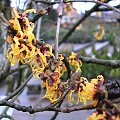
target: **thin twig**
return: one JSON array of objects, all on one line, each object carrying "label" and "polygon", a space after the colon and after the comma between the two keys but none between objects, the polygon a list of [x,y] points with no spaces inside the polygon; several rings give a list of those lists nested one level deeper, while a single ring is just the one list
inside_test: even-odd
[{"label": "thin twig", "polygon": [[59,5],[59,12],[57,24],[56,32],[55,45],[55,56],[57,60],[58,58],[58,44],[59,38],[60,26],[62,18],[63,10],[63,5],[64,7],[63,0],[61,0],[61,3]]},{"label": "thin twig", "polygon": [[[60,108],[66,96],[70,90],[69,88],[63,95],[62,98],[62,100],[57,103],[59,104],[55,107]],[[60,112],[55,111],[54,115],[52,116],[51,120],[55,120],[57,116],[59,113]]]},{"label": "thin twig", "polygon": [[64,100],[66,96],[71,89],[71,87],[67,88],[66,90],[58,101],[52,104],[52,107],[57,105]]},{"label": "thin twig", "polygon": [[106,99],[104,99],[104,104],[105,102],[107,106],[108,104],[111,108],[115,108],[118,113],[120,114],[120,110],[116,104],[114,104],[108,100]]},{"label": "thin twig", "polygon": [[[114,6],[111,6],[105,3],[100,1],[96,1],[96,0],[65,0],[63,1],[64,3],[69,3],[69,2],[92,2],[92,3],[96,3],[104,6],[110,9],[110,10],[112,10],[120,14],[120,10],[119,9],[117,9],[117,7]],[[36,2],[40,2],[40,3],[47,4],[47,5],[54,5],[54,4],[59,4],[60,2],[59,1],[56,1],[56,2],[48,2],[48,1],[43,1],[43,0],[36,0]],[[119,8],[119,7],[118,8]]]},{"label": "thin twig", "polygon": [[[1,114],[6,114],[7,110],[8,112],[9,107],[7,107],[9,106],[5,107]],[[10,100],[10,102],[14,102],[18,97],[20,95],[18,95],[14,97]]]},{"label": "thin twig", "polygon": [[70,77],[71,71],[70,65],[68,61],[68,60],[64,54],[64,58],[63,61],[67,69],[68,75],[67,79],[71,78]]},{"label": "thin twig", "polygon": [[25,82],[17,89],[12,93],[9,95],[4,99],[0,101],[0,102],[6,100],[8,100],[12,98],[20,92],[26,85],[32,77],[32,73]]},{"label": "thin twig", "polygon": [[91,58],[87,57],[79,56],[79,58],[82,62],[87,63],[92,63],[106,66],[116,68],[120,68],[120,60],[107,60],[95,58]]},{"label": "thin twig", "polygon": [[[50,12],[51,8],[51,6],[50,6],[46,8],[38,11],[38,12],[33,18],[31,21],[31,22],[35,23],[39,18],[45,15]],[[43,13],[43,11],[44,11],[44,12]]]},{"label": "thin twig", "polygon": [[13,69],[8,72],[3,73],[3,76],[2,74],[0,79],[4,79],[9,75],[20,70],[24,69],[28,67],[28,65],[22,65],[18,67]]},{"label": "thin twig", "polygon": [[10,120],[15,120],[12,116],[5,114],[1,114],[0,117],[0,119],[7,118]]},{"label": "thin twig", "polygon": [[51,2],[43,0],[37,0],[34,2],[38,3],[39,2],[43,4],[50,5],[59,4],[61,2],[59,1]]},{"label": "thin twig", "polygon": [[111,9],[116,12],[120,14],[120,10],[116,8],[105,3],[100,1],[90,0],[66,0],[65,3],[70,2],[89,2],[96,3],[100,5],[106,6],[106,7]]},{"label": "thin twig", "polygon": [[31,114],[37,113],[38,112],[51,111],[55,111],[59,112],[68,113],[81,110],[88,110],[93,109],[96,107],[92,105],[88,105],[80,107],[66,108],[60,108],[52,107],[52,105],[51,105],[44,107],[40,107],[34,108],[31,106],[25,106],[19,105],[9,101],[2,101],[1,103],[0,101],[0,106],[8,106],[12,108],[14,108],[19,111],[28,112]]},{"label": "thin twig", "polygon": [[0,13],[0,18],[5,24],[3,25],[9,26],[10,24],[8,20],[1,14]]},{"label": "thin twig", "polygon": [[[109,8],[99,8],[95,11],[111,11],[113,9]],[[115,8],[120,8],[120,5],[116,5],[118,6],[112,6]]]}]

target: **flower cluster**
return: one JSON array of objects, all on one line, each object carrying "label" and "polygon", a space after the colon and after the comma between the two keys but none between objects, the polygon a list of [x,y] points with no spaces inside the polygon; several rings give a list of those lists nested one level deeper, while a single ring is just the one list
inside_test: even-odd
[{"label": "flower cluster", "polygon": [[109,111],[101,110],[97,110],[90,115],[87,119],[88,120],[120,120],[120,114],[118,113],[113,113],[109,110],[111,109],[106,109]]},{"label": "flower cluster", "polygon": [[23,14],[18,14],[16,10],[17,9],[13,9],[14,16],[13,19],[9,20],[9,21],[11,25],[10,27],[9,25],[9,32],[8,30],[9,35],[7,41],[10,43],[12,43],[10,48],[9,48],[7,52],[7,56],[9,59],[11,63],[11,65],[17,64],[19,61],[23,63],[24,64],[28,63],[29,62],[33,59],[35,52],[35,47],[36,41],[33,33],[31,32],[33,32],[34,24],[30,22],[29,21],[27,17],[26,16],[27,13],[31,12],[35,12],[36,11],[32,9],[30,10],[25,11]]},{"label": "flower cluster", "polygon": [[72,95],[74,92],[77,93],[78,100],[77,100],[76,104],[80,103],[78,102],[83,102],[84,104],[85,105],[86,105],[88,100],[90,100],[95,107],[99,101],[99,99],[97,95],[98,94],[100,85],[103,85],[104,81],[104,79],[102,75],[98,75],[96,79],[92,79],[90,82],[86,79],[88,78],[82,77],[81,77],[75,81],[74,80],[74,84],[73,88],[69,93],[68,99],[70,106],[74,100],[74,97]]},{"label": "flower cluster", "polygon": [[86,119],[89,120],[106,120],[106,113],[105,112],[101,113],[100,113],[96,111],[91,114],[93,115],[91,115]]},{"label": "flower cluster", "polygon": [[71,70],[70,78],[65,82],[61,82],[61,78],[67,70],[66,66],[64,62],[64,58],[62,54],[59,54],[59,58],[55,59],[52,49],[52,46],[48,44],[42,44],[41,46],[37,44],[37,42],[33,33],[34,25],[32,22],[30,22],[26,16],[28,12],[33,12],[35,13],[36,11],[32,9],[28,10],[27,9],[24,13],[20,14],[17,13],[16,9],[13,9],[14,17],[10,20],[9,21],[11,25],[8,30],[9,35],[7,41],[12,44],[11,45],[7,52],[7,56],[9,59],[11,63],[11,65],[14,65],[20,62],[23,64],[29,64],[32,70],[33,74],[34,75],[42,80],[42,86],[46,88],[46,93],[44,97],[45,98],[49,99],[52,103],[57,101],[68,86],[72,87],[68,94],[68,100],[71,105],[74,100],[74,98],[72,95],[73,93],[77,93],[78,98],[77,103],[82,102],[86,105],[87,101],[87,100],[91,100],[94,105],[95,105],[99,102],[100,98],[98,97],[101,92],[101,88],[104,90],[101,86],[103,85],[104,81],[104,79],[102,75],[99,76],[98,75],[96,79],[92,79],[90,83],[85,77],[81,77],[81,68],[82,64],[81,60],[78,59],[77,54],[72,52],[68,59],[67,59],[70,66]]},{"label": "flower cluster", "polygon": [[57,101],[61,96],[62,95],[65,84],[62,82],[61,81],[60,77],[63,75],[66,70],[65,64],[64,64],[62,60],[64,59],[62,55],[63,54],[59,54],[59,59],[57,60],[53,59],[55,58],[51,59],[48,60],[48,64],[46,68],[44,69],[44,73],[41,74],[42,86],[45,87],[46,87],[46,93],[44,97],[45,98],[49,99],[52,103]]},{"label": "flower cluster", "polygon": [[41,46],[38,49],[37,44],[34,34],[33,35],[34,24],[28,20],[27,16],[26,18],[27,13],[32,12],[37,12],[33,9],[27,10],[23,13],[22,14],[18,14],[15,8],[13,9],[14,17],[9,21],[11,25],[10,27],[9,25],[9,29],[8,31],[9,35],[7,41],[12,44],[11,45],[7,52],[7,56],[9,59],[11,63],[11,65],[14,65],[20,62],[23,64],[25,64],[29,63],[32,69],[33,73],[34,74],[38,77],[40,73],[42,73],[44,69],[47,65],[47,59],[54,56],[52,52],[52,46],[45,44]]}]

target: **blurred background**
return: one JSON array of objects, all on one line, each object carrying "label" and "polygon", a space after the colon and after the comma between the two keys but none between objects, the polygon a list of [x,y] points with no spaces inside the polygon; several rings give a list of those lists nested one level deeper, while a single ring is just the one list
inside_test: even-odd
[{"label": "blurred background", "polygon": [[[77,26],[75,30],[69,36],[69,37],[63,40],[64,37],[68,32],[84,15],[88,11],[96,5],[93,3],[69,3],[64,5],[64,10],[61,23],[60,33],[59,40],[61,41],[59,45],[59,53],[63,53],[65,56],[69,56],[72,51],[77,52],[79,57],[81,55],[87,57],[104,59],[111,60],[120,60],[120,14],[117,13],[102,6],[81,22],[81,24]],[[6,20],[12,19],[12,7],[16,7],[20,14],[25,10],[30,9],[37,9],[37,14],[30,13],[27,17],[31,20],[38,14],[40,10],[45,9],[50,5],[46,4],[42,4],[39,0],[0,0],[0,57],[0,95],[6,95],[14,90],[14,88],[18,88],[27,78],[31,74],[31,70],[27,67],[23,66],[23,68],[18,71],[14,72],[8,76],[4,74],[6,74],[11,70],[13,70],[21,65],[21,64],[11,67],[9,62],[6,58],[6,51],[9,45],[6,41],[7,37],[7,31],[8,25],[7,27]],[[58,14],[60,9],[59,4],[51,6],[51,9],[49,13],[41,17],[35,22],[35,26],[34,33],[38,41],[40,40],[53,45],[54,47]],[[39,102],[39,100],[43,97],[45,92],[40,86],[40,80],[33,77],[30,81],[27,86],[18,98],[16,102],[20,104],[31,105],[36,105],[37,100],[40,106],[44,105],[43,106],[49,103],[47,100],[43,102],[43,101]],[[82,70],[82,75],[90,79],[95,77],[101,73],[105,78],[110,80],[115,79],[119,80],[120,76],[120,68],[113,68],[100,65],[83,63]],[[38,114],[31,115],[13,110],[13,116],[18,120],[22,118],[25,120],[29,119],[32,120],[38,120],[41,116],[41,120],[49,120],[53,114],[52,112],[46,112]],[[76,119],[85,120],[86,116],[92,112],[90,111],[82,111],[83,116],[79,116],[80,112],[65,114],[60,113],[56,120],[62,120],[60,119],[69,120]],[[108,5],[116,6],[120,9],[120,0],[111,0]],[[66,102],[62,106],[68,106]]]}]

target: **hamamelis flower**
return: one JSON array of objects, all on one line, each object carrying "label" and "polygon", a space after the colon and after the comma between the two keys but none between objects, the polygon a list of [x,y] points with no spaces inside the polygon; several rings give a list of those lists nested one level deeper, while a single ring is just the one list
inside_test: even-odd
[{"label": "hamamelis flower", "polygon": [[56,68],[55,71],[58,72],[60,77],[64,75],[63,74],[67,71],[67,69],[64,63],[62,62],[64,61],[59,61],[59,63],[58,63]]},{"label": "hamamelis flower", "polygon": [[35,46],[31,45],[33,44],[27,43],[25,44],[20,42],[20,40],[16,37],[12,38],[14,39],[14,43],[10,45],[12,46],[10,47],[11,51],[8,50],[7,53],[7,57],[11,60],[9,61],[13,64],[16,62],[13,62],[17,60],[14,59],[19,59],[17,61],[21,61],[24,65],[25,64],[29,62],[33,59],[35,52]]},{"label": "hamamelis flower", "polygon": [[48,98],[52,103],[57,101],[58,99],[59,101],[59,97],[60,98],[62,93],[59,89],[59,85],[61,81],[59,78],[59,73],[55,72],[53,73],[52,73],[46,81],[45,83],[46,83],[45,87],[46,85],[46,93],[44,97],[44,98]]},{"label": "hamamelis flower", "polygon": [[35,57],[34,55],[33,61],[31,61],[30,65],[32,69],[33,74],[37,76],[35,77],[41,77],[39,75],[43,72],[48,63],[47,62],[46,57],[42,54],[38,48],[36,48],[35,53]]},{"label": "hamamelis flower", "polygon": [[64,58],[62,54],[59,54],[58,56],[58,60],[61,61],[63,61]]},{"label": "hamamelis flower", "polygon": [[101,26],[101,24],[98,31],[94,33],[94,37],[98,40],[102,40],[104,37],[105,33],[104,26]]},{"label": "hamamelis flower", "polygon": [[80,70],[81,65],[82,67],[82,62],[77,58],[77,54],[73,52],[72,52],[70,56],[69,57],[69,61],[70,65],[74,66],[76,69],[76,70],[79,69]]},{"label": "hamamelis flower", "polygon": [[97,112],[93,112],[92,115],[91,115],[86,119],[89,120],[106,120],[106,113],[104,112],[101,114],[100,114],[96,111]]},{"label": "hamamelis flower", "polygon": [[52,56],[50,57],[54,57],[54,55],[52,51],[52,46],[48,44],[43,44],[40,49],[41,53],[45,54],[44,55],[44,56],[48,57]]},{"label": "hamamelis flower", "polygon": [[[33,74],[34,75],[39,78],[40,76],[43,81],[42,80],[42,84],[46,89],[46,93],[44,97],[45,98],[49,99],[52,103],[58,101],[60,98],[65,89],[68,88],[69,85],[72,86],[72,90],[69,91],[68,96],[68,101],[71,106],[74,101],[73,93],[74,94],[78,93],[77,94],[77,98],[78,97],[77,103],[82,102],[86,105],[88,100],[92,101],[93,105],[96,106],[96,104],[100,101],[98,97],[95,96],[98,91],[98,87],[99,89],[99,93],[103,90],[104,90],[102,86],[104,82],[104,79],[102,75],[98,75],[96,79],[92,79],[90,83],[85,77],[81,77],[81,70],[82,62],[78,59],[77,54],[72,52],[68,59],[70,65],[72,69],[73,66],[74,70],[71,73],[71,78],[66,82],[65,83],[61,82],[61,77],[67,70],[64,62],[64,58],[62,54],[59,54],[59,56],[58,60],[56,60],[52,51],[52,46],[48,44],[42,44],[38,49],[38,46],[35,37],[33,33],[34,24],[30,22],[26,16],[27,13],[31,12],[35,12],[35,10],[28,10],[21,14],[17,13],[16,9],[13,9],[14,16],[10,21],[11,26],[9,30],[8,42],[12,44],[11,45],[7,52],[7,56],[9,59],[12,65],[16,64],[20,62],[24,64],[28,63],[31,66]],[[72,81],[69,80],[74,80],[72,84]],[[44,10],[43,13],[44,15]]]},{"label": "hamamelis flower", "polygon": [[92,79],[90,83],[87,79],[88,78],[82,77],[81,76],[79,81],[74,81],[74,88],[69,92],[68,97],[68,101],[71,106],[74,100],[73,96],[72,95],[72,94],[77,92],[77,95],[78,99],[76,103],[77,105],[80,101],[81,102],[85,103],[83,104],[86,105],[88,100],[90,100],[95,107],[98,103],[99,99],[96,97],[95,97],[97,93],[99,85],[99,83],[100,81],[102,85],[104,81],[104,79],[102,75],[97,76],[97,79]]},{"label": "hamamelis flower", "polygon": [[49,99],[51,103],[53,103],[59,100],[62,94],[60,90],[58,89],[58,85],[56,84],[54,84],[51,86],[48,85],[48,82],[46,82],[46,93],[44,97],[45,98]]},{"label": "hamamelis flower", "polygon": [[87,87],[85,87],[89,84],[87,78],[83,77],[81,77],[79,82],[79,86],[77,94],[78,99],[76,104],[80,103],[78,102],[83,102],[85,106],[87,103],[88,97],[86,93],[87,91]]},{"label": "hamamelis flower", "polygon": [[10,20],[9,21],[11,25],[11,28],[9,28],[9,33],[8,40],[6,40],[10,43],[12,43],[11,46],[7,52],[7,57],[9,58],[12,65],[17,64],[19,61],[23,63],[24,64],[28,63],[29,62],[34,58],[35,50],[35,46],[34,47],[33,43],[35,44],[36,42],[34,35],[32,32],[33,32],[33,23],[29,22],[28,18],[26,16],[27,13],[31,12],[35,12],[35,10],[31,9],[26,11],[22,14],[18,14],[15,8],[13,10],[14,17]]},{"label": "hamamelis flower", "polygon": [[64,63],[60,63],[56,66],[58,67],[54,70],[59,73],[60,77],[63,76],[63,75],[67,70]]},{"label": "hamamelis flower", "polygon": [[[26,10],[24,13],[20,14],[18,14],[16,9],[14,7],[13,10],[14,15],[13,19],[9,20],[9,21],[14,29],[14,30],[21,31],[29,37],[28,39],[30,43],[30,40],[34,38],[33,36],[35,35],[32,33],[34,26],[33,28],[33,23],[29,22],[28,17],[27,19],[26,14],[30,12],[34,12],[35,14],[36,10],[34,9]],[[29,38],[32,37],[31,39]]]},{"label": "hamamelis flower", "polygon": [[87,83],[85,87],[83,92],[82,93],[82,97],[84,104],[85,105],[86,105],[88,100],[90,100],[94,106],[96,106],[98,102],[97,98],[96,100],[93,99],[95,92],[96,94],[97,88],[96,90],[94,84],[90,83]]},{"label": "hamamelis flower", "polygon": [[95,87],[94,89],[94,84],[88,82],[88,81],[85,77],[81,77],[80,82],[79,88],[77,93],[78,99],[77,103],[76,104],[80,103],[78,102],[83,102],[84,104],[85,105],[86,105],[88,100],[92,101],[92,103],[95,107],[98,102],[98,100],[93,100],[93,97],[96,92]]}]

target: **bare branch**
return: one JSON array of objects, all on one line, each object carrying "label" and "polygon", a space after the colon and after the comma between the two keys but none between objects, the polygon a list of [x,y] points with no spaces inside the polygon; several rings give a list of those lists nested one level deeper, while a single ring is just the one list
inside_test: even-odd
[{"label": "bare branch", "polygon": [[[113,9],[109,8],[99,8],[95,11],[111,11]],[[120,5],[116,5],[118,6],[113,6],[114,8],[118,8],[119,10],[120,6]]]},{"label": "bare branch", "polygon": [[51,105],[44,107],[40,107],[34,108],[31,106],[24,106],[20,105],[7,101],[3,101],[1,102],[0,100],[0,106],[5,106],[3,105],[8,106],[10,106],[8,107],[14,108],[19,111],[28,112],[31,114],[38,112],[51,111],[61,112],[65,113],[69,113],[75,111],[84,110],[88,110],[96,108],[92,105],[88,105],[80,107],[66,108],[60,108],[52,107]]},{"label": "bare branch", "polygon": [[9,75],[20,70],[24,69],[28,67],[28,65],[22,65],[18,67],[13,69],[8,72],[5,72],[3,75],[2,74],[0,79],[3,79]]},{"label": "bare branch", "polygon": [[11,120],[15,120],[12,116],[5,114],[1,114],[0,117],[0,119],[7,118]]},{"label": "bare branch", "polygon": [[67,79],[71,78],[70,77],[71,71],[70,65],[65,55],[64,56],[64,57],[63,61],[67,69],[68,75]]},{"label": "bare branch", "polygon": [[79,58],[82,62],[87,63],[92,63],[96,64],[103,65],[115,68],[120,68],[120,60],[106,60],[102,59],[92,58],[80,56]]},{"label": "bare branch", "polygon": [[[70,90],[72,88],[69,88],[67,89],[66,90],[63,94],[62,96],[57,102],[44,107],[39,107],[35,108],[31,106],[24,106],[16,104],[10,101],[8,101],[5,99],[0,101],[0,106],[8,106],[12,108],[14,108],[19,111],[28,112],[31,114],[38,112],[51,111],[56,111],[57,114],[59,112],[68,113],[81,110],[87,110],[96,108],[94,105],[90,104],[91,105],[81,106],[83,107],[79,106],[75,107],[64,108],[60,108],[60,106],[64,100],[66,96]],[[109,101],[107,101],[107,104],[109,104]],[[106,103],[106,100],[105,101]]]},{"label": "bare branch", "polygon": [[39,18],[45,15],[50,12],[51,8],[50,6],[45,9],[40,10],[33,18],[31,21],[31,22],[35,23]]},{"label": "bare branch", "polygon": [[108,104],[111,108],[115,108],[120,115],[120,110],[118,106],[114,104],[110,101],[106,99],[104,99],[104,104],[105,102],[107,106]]},{"label": "bare branch", "polygon": [[0,15],[0,19],[4,22],[6,26],[9,26],[10,24],[8,20],[1,14]]},{"label": "bare branch", "polygon": [[59,1],[51,2],[43,0],[37,0],[34,2],[38,3],[39,2],[43,4],[49,5],[53,5],[61,2]]},{"label": "bare branch", "polygon": [[[57,106],[55,107],[60,108],[66,96],[71,89],[72,88],[68,88],[62,96],[60,101],[59,101]],[[60,112],[55,111],[54,115],[52,116],[51,120],[55,120],[57,116],[59,113]]]},{"label": "bare branch", "polygon": [[90,104],[91,105],[82,106],[81,108],[81,106],[69,108],[54,108],[54,110],[59,112],[68,113],[81,110],[88,110],[96,108],[96,107]]},{"label": "bare branch", "polygon": [[57,60],[58,58],[58,44],[59,38],[60,26],[62,18],[63,10],[63,5],[64,7],[63,0],[61,0],[60,7],[59,5],[60,9],[59,11],[57,25],[56,32],[55,45],[55,56]]},{"label": "bare branch", "polygon": [[0,102],[6,100],[8,100],[12,98],[20,92],[26,85],[32,77],[32,73],[25,82],[17,89],[12,93],[9,95],[4,99],[0,101]]},{"label": "bare branch", "polygon": [[106,6],[106,7],[111,9],[116,12],[120,14],[120,10],[116,8],[105,3],[100,1],[90,0],[68,0],[66,1],[65,2],[65,3],[70,2],[91,2],[96,3],[100,5]]},{"label": "bare branch", "polygon": [[[99,8],[95,11],[107,11],[115,9],[113,8],[120,8],[120,5],[114,6],[113,7],[108,5],[106,6],[103,2],[90,0],[89,1],[87,0],[67,0],[69,1],[64,1],[64,3],[73,2],[91,2],[95,3],[100,4],[107,7],[108,8]],[[42,0],[36,0],[35,2],[37,3],[38,2],[48,5],[50,5],[59,4],[60,2],[59,1],[53,2],[46,1]],[[116,11],[116,9],[115,10],[117,13],[119,10]],[[112,8],[111,9],[111,7],[112,7]]]}]

